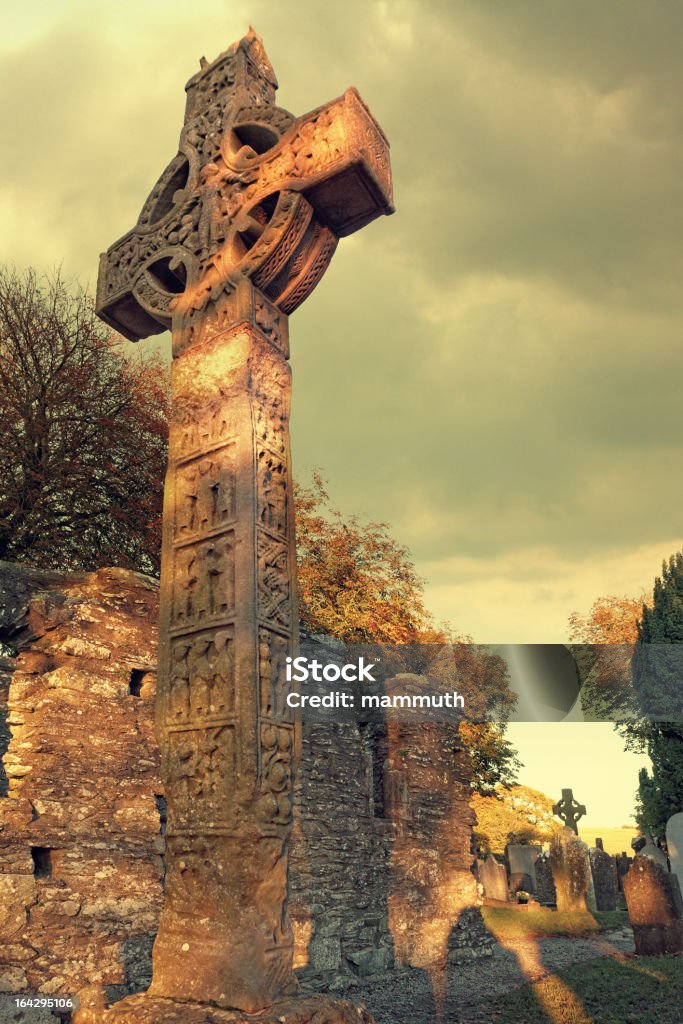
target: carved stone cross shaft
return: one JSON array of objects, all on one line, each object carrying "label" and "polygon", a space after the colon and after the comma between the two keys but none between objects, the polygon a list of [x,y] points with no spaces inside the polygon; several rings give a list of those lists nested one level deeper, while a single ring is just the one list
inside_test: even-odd
[{"label": "carved stone cross shaft", "polygon": [[97,299],[98,315],[132,341],[172,328],[174,358],[168,470],[164,495],[159,678],[157,721],[168,807],[166,894],[153,956],[152,995],[257,1011],[293,988],[291,932],[287,914],[287,844],[292,821],[292,767],[297,730],[285,703],[284,659],[297,645],[296,563],[289,446],[288,315],[302,303],[325,273],[339,239],[393,209],[387,140],[354,89],[299,119],[274,105],[276,80],[258,35],[252,31],[188,82],[186,114],[178,151],[146,201],[136,226],[101,257]]},{"label": "carved stone cross shaft", "polygon": [[565,825],[571,829],[578,835],[578,820],[586,814],[586,806],[578,803],[574,798],[572,789],[562,789],[562,799],[553,806],[552,810],[555,815],[561,818]]}]

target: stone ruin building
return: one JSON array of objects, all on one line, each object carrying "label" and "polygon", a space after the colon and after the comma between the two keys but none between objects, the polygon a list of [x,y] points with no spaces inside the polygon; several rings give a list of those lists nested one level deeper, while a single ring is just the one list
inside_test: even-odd
[{"label": "stone ruin building", "polygon": [[[100,984],[109,1000],[146,988],[151,975],[151,948],[161,907],[164,882],[165,805],[154,726],[157,646],[158,585],[153,579],[117,568],[80,575],[57,575],[1,563],[0,580],[0,992],[76,993],[86,985]],[[482,924],[471,847],[472,824],[466,756],[458,750],[453,726],[392,726],[387,729],[351,724],[305,725],[295,795],[296,817],[290,869],[289,907],[295,934],[295,967],[303,986],[341,991],[359,978],[402,967],[426,968],[490,953],[492,941]]]}]

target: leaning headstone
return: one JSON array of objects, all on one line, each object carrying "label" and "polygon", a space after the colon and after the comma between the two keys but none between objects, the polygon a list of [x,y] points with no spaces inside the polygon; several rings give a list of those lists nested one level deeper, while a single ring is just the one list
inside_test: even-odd
[{"label": "leaning headstone", "polygon": [[544,854],[535,862],[535,869],[537,890],[536,895],[540,904],[544,906],[552,906],[556,904],[557,897],[549,858],[548,854]]},{"label": "leaning headstone", "polygon": [[654,843],[649,835],[648,837],[639,837],[632,841],[631,845],[638,855],[647,857],[663,868],[666,872],[670,869],[666,854],[658,847]]},{"label": "leaning headstone", "polygon": [[506,852],[510,873],[510,888],[512,892],[522,891],[536,895],[536,885],[535,864],[542,851],[541,847],[537,845],[522,845],[513,844],[506,847]]},{"label": "leaning headstone", "polygon": [[555,834],[551,840],[549,857],[556,893],[557,910],[563,912],[584,912],[588,910],[587,899],[591,890],[591,879],[590,864],[587,847],[570,828],[564,828]]},{"label": "leaning headstone", "polygon": [[647,856],[637,855],[628,873],[622,880],[630,921],[634,934],[636,954],[643,956],[683,954],[683,901],[677,877]]},{"label": "leaning headstone", "polygon": [[614,859],[601,848],[597,847],[589,851],[590,862],[595,898],[596,910],[601,911],[613,911],[617,909],[618,882],[616,865]]},{"label": "leaning headstone", "polygon": [[670,862],[671,870],[677,876],[681,890],[683,891],[683,812],[680,812],[669,818],[666,829],[666,834],[668,853]]},{"label": "leaning headstone", "polygon": [[479,880],[482,886],[486,898],[501,901],[508,901],[509,897],[508,892],[507,872],[504,865],[499,862],[495,857],[489,854],[483,861],[478,861],[478,868]]}]

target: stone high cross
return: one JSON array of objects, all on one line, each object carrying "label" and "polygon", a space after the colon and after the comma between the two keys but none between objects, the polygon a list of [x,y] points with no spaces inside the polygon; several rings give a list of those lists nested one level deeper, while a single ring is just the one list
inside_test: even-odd
[{"label": "stone high cross", "polygon": [[393,211],[388,142],[355,89],[299,118],[274,105],[277,82],[259,37],[253,31],[199,71],[187,84],[187,105],[178,151],[145,202],[136,226],[101,256],[97,295],[99,317],[133,341],[171,328],[174,352],[168,470],[164,496],[157,724],[168,807],[166,897],[153,954],[152,996],[258,1011],[294,989],[292,936],[287,913],[287,844],[292,822],[292,770],[298,731],[285,703],[284,658],[295,651],[297,640],[296,561],[289,447],[288,315],[302,303],[323,276],[340,238]]},{"label": "stone high cross", "polygon": [[586,806],[578,803],[575,799],[573,795],[572,789],[562,789],[562,799],[553,806],[552,810],[555,815],[561,818],[567,828],[568,827],[578,835],[578,820],[586,814]]}]

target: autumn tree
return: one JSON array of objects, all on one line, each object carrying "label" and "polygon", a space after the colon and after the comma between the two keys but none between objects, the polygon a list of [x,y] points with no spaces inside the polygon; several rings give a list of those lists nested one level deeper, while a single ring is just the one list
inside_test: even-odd
[{"label": "autumn tree", "polygon": [[569,618],[569,638],[572,643],[579,646],[574,652],[582,674],[581,704],[585,718],[605,721],[635,719],[638,715],[631,677],[631,658],[638,634],[638,620],[651,596],[644,591],[636,597],[610,595],[598,598],[587,614],[573,612]]},{"label": "autumn tree", "polygon": [[159,570],[162,490],[167,448],[168,373],[158,355],[131,355],[95,316],[91,299],[81,288],[69,285],[58,272],[42,278],[32,268],[22,274],[12,268],[0,267],[0,557],[62,570],[89,569],[104,565],[116,565],[154,572]]},{"label": "autumn tree", "polygon": [[475,791],[482,798],[491,797],[512,787],[522,766],[515,749],[506,737],[504,724],[485,721],[479,722],[467,721],[460,724],[460,738],[471,759],[473,771],[472,784]]},{"label": "autumn tree", "polygon": [[481,851],[502,854],[507,844],[518,843],[524,844],[548,842],[562,826],[555,818],[552,811],[553,800],[541,792],[519,784],[509,788],[499,787],[495,792],[488,795],[475,794],[472,803],[478,822],[475,828],[475,840]]},{"label": "autumn tree", "polygon": [[312,633],[330,636],[349,644],[405,645],[398,650],[392,646],[390,656],[396,659],[396,671],[425,672],[437,677],[444,671],[455,674],[471,717],[479,719],[461,724],[459,744],[467,750],[472,760],[473,786],[479,792],[491,792],[497,785],[508,786],[514,782],[519,765],[514,750],[505,737],[505,719],[513,703],[504,662],[477,649],[469,637],[458,635],[448,624],[436,625],[424,602],[424,581],[418,576],[407,549],[392,538],[386,523],[364,522],[357,516],[347,517],[332,507],[321,475],[315,472],[309,485],[295,488],[300,616],[303,627]]},{"label": "autumn tree", "polygon": [[417,574],[406,548],[391,538],[386,523],[362,522],[358,516],[343,516],[341,512],[331,507],[323,478],[316,471],[309,486],[298,485],[295,491],[300,617],[303,625],[311,632],[334,637],[348,643],[425,643],[443,638],[435,628],[423,601],[423,582]]},{"label": "autumn tree", "polygon": [[572,613],[569,618],[569,635],[572,642],[588,644],[635,644],[638,636],[638,621],[644,605],[651,597],[644,591],[636,597],[610,595],[595,600],[588,614]]}]

